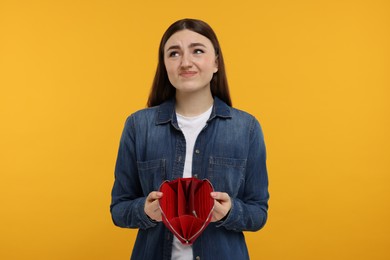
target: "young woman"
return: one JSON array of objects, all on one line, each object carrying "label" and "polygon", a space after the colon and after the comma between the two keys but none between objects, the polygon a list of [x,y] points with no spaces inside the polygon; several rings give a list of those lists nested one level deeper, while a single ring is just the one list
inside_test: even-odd
[{"label": "young woman", "polygon": [[[112,192],[111,215],[116,226],[139,229],[131,259],[249,259],[243,231],[256,231],[262,228],[266,222],[269,196],[265,146],[261,129],[257,120],[249,114],[232,107],[221,49],[215,34],[209,25],[202,21],[193,19],[183,19],[172,24],[163,35],[160,45],[158,65],[148,103],[148,107],[133,114],[127,119],[121,139],[115,171],[115,181]],[[183,177],[195,177],[201,179],[207,179],[212,183],[214,190],[210,195],[215,201],[211,222],[192,246],[184,245],[164,226],[158,200],[165,195],[158,191],[163,180],[172,180]]]}]

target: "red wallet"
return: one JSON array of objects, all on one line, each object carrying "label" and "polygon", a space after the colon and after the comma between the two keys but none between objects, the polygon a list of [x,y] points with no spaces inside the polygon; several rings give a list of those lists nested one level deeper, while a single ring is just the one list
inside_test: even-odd
[{"label": "red wallet", "polygon": [[179,178],[172,181],[164,181],[161,185],[159,191],[163,192],[163,197],[159,199],[159,204],[162,215],[163,224],[184,244],[191,245],[204,230],[211,221],[212,213],[214,206],[214,200],[209,194],[214,190],[211,184],[207,179],[201,180],[194,178]]}]

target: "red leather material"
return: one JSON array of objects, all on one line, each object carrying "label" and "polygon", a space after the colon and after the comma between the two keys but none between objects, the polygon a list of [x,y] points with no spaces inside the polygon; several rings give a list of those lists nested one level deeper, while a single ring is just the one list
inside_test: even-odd
[{"label": "red leather material", "polygon": [[200,180],[196,178],[179,178],[172,181],[166,181],[162,183],[159,190],[163,193],[163,197],[159,199],[159,203],[162,214],[163,222],[170,231],[184,244],[192,244],[203,231],[211,221],[212,212],[214,205],[214,199],[211,198],[210,193],[214,190],[211,184],[207,179],[203,180]]}]

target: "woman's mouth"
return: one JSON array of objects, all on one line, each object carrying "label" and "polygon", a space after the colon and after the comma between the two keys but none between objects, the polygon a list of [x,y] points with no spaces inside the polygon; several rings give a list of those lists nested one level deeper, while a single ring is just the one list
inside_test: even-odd
[{"label": "woman's mouth", "polygon": [[187,78],[188,78],[192,77],[198,73],[195,71],[182,71],[182,73],[181,71],[179,75],[182,77]]}]

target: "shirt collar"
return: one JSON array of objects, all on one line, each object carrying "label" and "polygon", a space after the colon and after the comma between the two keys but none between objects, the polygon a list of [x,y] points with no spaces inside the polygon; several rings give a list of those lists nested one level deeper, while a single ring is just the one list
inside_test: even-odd
[{"label": "shirt collar", "polygon": [[[163,103],[159,106],[156,120],[156,124],[163,124],[167,123],[171,121],[174,125],[175,123],[176,125],[177,121],[175,110],[175,101],[173,98]],[[231,118],[231,107],[230,107],[224,102],[217,97],[214,97],[214,100],[213,109],[211,113],[210,117],[208,121],[210,121],[216,117],[227,118]]]}]

